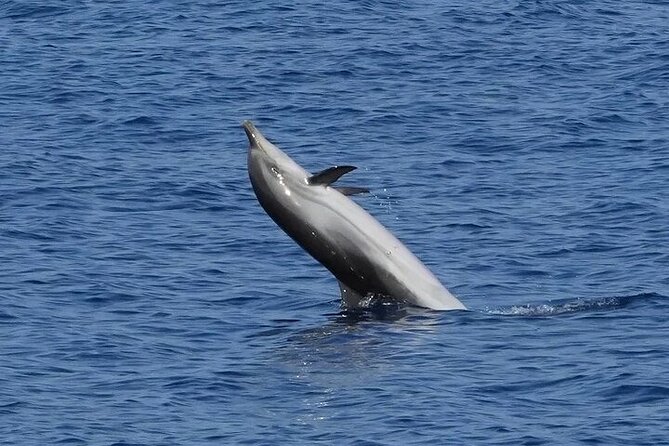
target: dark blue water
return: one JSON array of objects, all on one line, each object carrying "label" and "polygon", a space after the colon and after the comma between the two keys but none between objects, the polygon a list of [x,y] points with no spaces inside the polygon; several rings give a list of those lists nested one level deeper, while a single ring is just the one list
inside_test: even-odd
[{"label": "dark blue water", "polygon": [[[396,2],[215,2],[201,1],[1,1],[0,10],[0,444],[76,444],[114,445],[287,444],[418,445],[669,444],[669,4],[650,1],[569,1]],[[347,180],[374,192],[356,199],[410,247],[471,310],[451,312],[385,307],[356,314],[340,312],[337,282],[276,227],[257,204],[247,179],[243,119],[253,119],[266,135],[312,172],[338,163],[360,166]]]}]

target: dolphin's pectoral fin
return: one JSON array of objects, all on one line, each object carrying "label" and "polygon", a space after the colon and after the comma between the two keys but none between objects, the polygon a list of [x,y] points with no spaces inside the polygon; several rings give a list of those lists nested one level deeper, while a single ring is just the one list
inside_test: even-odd
[{"label": "dolphin's pectoral fin", "polygon": [[356,308],[360,306],[360,303],[363,298],[362,296],[341,282],[338,282],[340,287],[341,297],[343,303],[345,307],[350,308]]},{"label": "dolphin's pectoral fin", "polygon": [[326,186],[331,184],[338,180],[343,175],[352,171],[358,167],[352,166],[333,166],[322,171],[312,176],[307,180],[310,185],[324,185]]},{"label": "dolphin's pectoral fin", "polygon": [[335,187],[334,189],[346,196],[368,193],[370,192],[369,189],[365,188],[357,187]]}]

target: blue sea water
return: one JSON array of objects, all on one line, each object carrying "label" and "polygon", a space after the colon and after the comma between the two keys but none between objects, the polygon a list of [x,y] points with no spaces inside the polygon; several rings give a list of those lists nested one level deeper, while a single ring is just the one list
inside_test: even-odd
[{"label": "blue sea water", "polygon": [[[657,1],[488,1],[344,2],[76,1],[9,1],[0,6],[0,444],[182,445],[187,444],[515,445],[570,444],[669,445],[669,3]],[[382,307],[359,313],[341,312],[336,280],[277,228],[257,204],[247,178],[243,119],[252,119],[266,135],[312,172],[339,163],[360,167],[345,180],[373,191],[355,199],[409,246],[470,310],[443,313],[415,308]]]}]

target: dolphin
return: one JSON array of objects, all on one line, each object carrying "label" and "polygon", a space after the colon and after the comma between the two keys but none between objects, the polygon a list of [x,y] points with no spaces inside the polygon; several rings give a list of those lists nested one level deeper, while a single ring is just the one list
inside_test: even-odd
[{"label": "dolphin", "polygon": [[466,309],[464,305],[446,289],[421,261],[378,221],[348,197],[368,190],[355,187],[338,188],[333,185],[341,176],[357,168],[349,165],[330,167],[316,174],[309,173],[275,145],[268,141],[252,122],[247,120],[242,125],[250,143],[247,162],[250,181],[259,203],[276,224],[309,254],[329,270],[339,282],[343,306],[353,308],[364,306],[365,299],[371,296],[382,296],[391,300],[436,310]]}]

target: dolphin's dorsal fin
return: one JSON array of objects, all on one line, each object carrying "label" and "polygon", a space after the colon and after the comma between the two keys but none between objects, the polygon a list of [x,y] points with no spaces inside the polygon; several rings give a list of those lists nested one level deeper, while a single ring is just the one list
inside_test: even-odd
[{"label": "dolphin's dorsal fin", "polygon": [[358,167],[352,166],[333,166],[315,174],[307,179],[310,185],[323,185],[327,186],[337,181],[343,175],[352,171]]}]

